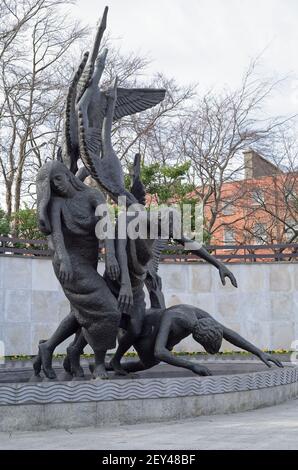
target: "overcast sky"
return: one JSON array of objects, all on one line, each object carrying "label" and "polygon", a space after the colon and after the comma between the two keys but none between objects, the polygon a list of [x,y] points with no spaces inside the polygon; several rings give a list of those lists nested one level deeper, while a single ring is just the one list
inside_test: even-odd
[{"label": "overcast sky", "polygon": [[148,70],[148,74],[160,71],[182,83],[197,82],[202,90],[213,87],[221,87],[226,85],[237,86],[245,69],[251,60],[263,52],[259,73],[265,77],[289,77],[268,105],[270,112],[280,114],[295,114],[298,110],[298,0],[108,0],[104,1],[92,0],[77,0],[76,6],[71,7],[72,13],[82,19],[83,23],[93,26],[101,15],[105,5],[109,5],[108,28],[117,45],[122,47],[123,52],[133,51],[150,57],[152,62]]}]

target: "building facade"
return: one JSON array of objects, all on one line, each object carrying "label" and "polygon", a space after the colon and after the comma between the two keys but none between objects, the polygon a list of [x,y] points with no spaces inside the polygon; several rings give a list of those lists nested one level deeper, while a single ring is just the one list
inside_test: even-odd
[{"label": "building facade", "polygon": [[298,228],[298,172],[284,172],[253,150],[249,150],[244,153],[244,179],[236,181],[229,181],[222,184],[219,202],[211,196],[205,205],[206,225],[216,209],[216,217],[211,232],[210,243],[216,245],[230,245],[288,243],[297,242]]}]

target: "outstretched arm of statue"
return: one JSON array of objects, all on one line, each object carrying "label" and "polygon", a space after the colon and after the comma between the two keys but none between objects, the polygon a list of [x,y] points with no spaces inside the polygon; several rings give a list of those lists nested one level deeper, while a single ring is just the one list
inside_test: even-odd
[{"label": "outstretched arm of statue", "polygon": [[55,252],[55,257],[60,264],[59,273],[58,277],[62,284],[63,283],[72,280],[73,276],[73,272],[69,256],[65,247],[64,238],[62,231],[61,222],[61,205],[59,199],[54,199],[52,203],[51,210],[51,221],[52,231],[51,235],[54,248]]},{"label": "outstretched arm of statue", "polygon": [[228,341],[235,346],[236,346],[257,356],[261,360],[269,367],[271,367],[270,361],[279,367],[283,367],[282,363],[275,358],[272,357],[268,354],[262,351],[251,343],[246,340],[237,333],[229,328],[223,327],[223,338]]},{"label": "outstretched arm of statue", "polygon": [[158,334],[156,339],[154,351],[154,355],[157,360],[162,361],[178,367],[182,367],[190,370],[199,375],[205,376],[208,375],[212,375],[208,368],[199,364],[195,362],[189,361],[177,356],[175,356],[166,348],[172,325],[172,323],[176,320],[166,315],[161,321]]},{"label": "outstretched arm of statue", "polygon": [[178,240],[185,246],[185,244],[189,244],[189,249],[186,250],[198,256],[218,269],[222,284],[225,285],[226,281],[225,280],[226,276],[230,279],[231,283],[234,287],[237,287],[237,283],[236,279],[232,273],[227,267],[208,252],[202,245],[197,242],[187,238],[187,237],[182,236],[182,240]]}]

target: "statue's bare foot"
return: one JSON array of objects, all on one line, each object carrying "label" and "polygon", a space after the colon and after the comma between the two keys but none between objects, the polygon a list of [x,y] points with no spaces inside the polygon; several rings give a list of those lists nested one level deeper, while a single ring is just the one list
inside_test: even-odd
[{"label": "statue's bare foot", "polygon": [[110,367],[114,370],[115,374],[124,376],[128,375],[128,372],[124,370],[119,361],[115,360],[115,358],[112,358],[110,362]]},{"label": "statue's bare foot", "polygon": [[[33,362],[33,366],[34,372],[36,376],[39,376],[41,371],[42,365],[42,363],[40,353],[38,353],[38,355],[34,358]],[[40,340],[39,343],[39,345],[46,342],[46,340]]]},{"label": "statue's bare foot", "polygon": [[71,374],[71,365],[70,360],[68,356],[69,355],[66,355],[63,361],[63,367],[67,373]]},{"label": "statue's bare foot", "polygon": [[40,355],[38,354],[33,361],[33,367],[35,376],[39,376],[41,371],[41,367],[42,365]]},{"label": "statue's bare foot", "polygon": [[82,367],[80,365],[80,354],[74,347],[70,346],[67,349],[67,355],[65,359],[68,358],[68,363],[66,360],[66,364],[67,368],[69,365],[70,373],[75,377],[84,377],[84,371]]},{"label": "statue's bare foot", "polygon": [[95,366],[92,373],[92,378],[96,379],[100,378],[101,379],[108,379],[109,377],[104,364],[97,364],[99,365],[95,365]]},{"label": "statue's bare foot", "polygon": [[83,368],[79,365],[80,366],[74,367],[72,365],[71,370],[71,372],[74,377],[84,377],[84,372]]},{"label": "statue's bare foot", "polygon": [[56,378],[56,374],[53,369],[52,366],[52,351],[49,350],[47,346],[46,342],[44,342],[39,344],[39,355],[41,359],[42,367],[43,370],[47,378],[51,379],[55,379]]}]

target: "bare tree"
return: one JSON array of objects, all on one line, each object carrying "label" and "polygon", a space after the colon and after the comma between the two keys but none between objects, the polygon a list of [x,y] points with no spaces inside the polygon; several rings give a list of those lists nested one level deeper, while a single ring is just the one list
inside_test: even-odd
[{"label": "bare tree", "polygon": [[[298,236],[298,142],[294,126],[287,126],[277,133],[272,140],[270,145],[267,150],[269,159],[281,170],[275,175],[267,179],[260,189],[258,198],[254,187],[247,189],[247,197],[257,197],[257,209],[247,225],[246,230],[261,243],[290,243],[297,242]],[[259,236],[256,232],[255,226],[259,231]]]},{"label": "bare tree", "polygon": [[[9,214],[20,207],[21,200],[29,194],[35,199],[35,175],[38,169],[47,158],[54,158],[60,144],[63,109],[67,87],[77,63],[77,56],[82,53],[86,30],[76,24],[72,25],[62,16],[58,18],[55,8],[49,9],[50,4],[55,7],[56,2],[43,2],[44,8],[31,17],[23,31],[20,29],[13,42],[10,43],[0,63],[2,74],[0,81],[0,91],[4,96],[1,115],[2,134],[0,163],[4,178],[7,210]],[[162,105],[140,115],[123,119],[114,127],[114,140],[118,154],[125,164],[139,145],[138,138],[143,138],[143,143],[160,118],[168,116],[172,110],[176,110],[186,94],[175,85],[171,87],[166,79],[159,77],[144,86],[167,86],[169,90],[166,100]],[[148,61],[134,54],[124,55],[112,46],[108,37],[102,46],[110,48],[102,86],[108,86],[117,74],[120,86],[131,87],[143,86],[142,80]],[[72,47],[76,42],[76,49],[74,53]]]},{"label": "bare tree", "polygon": [[[196,187],[195,196],[202,200],[206,208],[206,229],[212,235],[222,227],[232,225],[257,213],[254,206],[241,210],[247,189],[243,184],[234,184],[233,191],[228,192],[226,183],[241,180],[243,173],[242,151],[248,147],[265,150],[281,124],[281,119],[262,120],[262,106],[279,82],[262,81],[256,77],[256,62],[252,63],[245,74],[240,88],[236,90],[226,90],[221,93],[210,92],[201,97],[197,95],[195,84],[183,87],[161,75],[157,75],[148,84],[143,78],[148,62],[145,58],[130,54],[124,55],[118,50],[112,47],[108,38],[104,43],[109,49],[103,85],[107,87],[114,77],[118,75],[120,86],[166,88],[167,92],[165,100],[157,106],[142,113],[126,117],[116,123],[113,132],[114,146],[124,165],[129,165],[135,153],[141,153],[146,163],[158,162],[167,166],[191,162],[187,183]],[[46,159],[55,157],[59,145],[65,93],[84,41],[87,31],[61,14],[59,5],[72,4],[71,0],[5,0],[0,6],[5,22],[0,31],[0,94],[3,99],[0,104],[1,144],[0,165],[3,175],[8,213],[19,210],[21,200],[29,194],[34,197],[34,182],[36,172]],[[232,206],[237,209],[235,217],[223,218],[223,214]]]},{"label": "bare tree", "polygon": [[44,8],[46,8],[48,2],[43,0],[28,0],[24,1],[10,0],[3,0],[0,4],[0,15],[1,19],[0,32],[0,61],[7,50],[12,47],[14,43],[21,31],[25,30],[28,24],[33,17]]},{"label": "bare tree", "polygon": [[[262,149],[285,120],[276,118],[264,120],[262,111],[265,101],[269,98],[280,81],[263,81],[256,77],[256,62],[252,62],[245,74],[240,88],[234,91],[226,90],[221,93],[209,92],[195,102],[188,115],[183,115],[179,121],[176,142],[181,147],[180,154],[184,154],[184,159],[191,161],[192,172],[190,176],[195,183],[197,188],[196,193],[206,207],[207,212],[206,223],[206,229],[211,234],[218,229],[217,219],[228,206],[237,205],[237,201],[241,201],[244,196],[244,189],[242,185],[234,185],[234,189],[229,193],[226,189],[226,183],[243,178],[244,165],[242,156],[242,152],[249,147],[257,149]],[[221,224],[229,223],[221,220]],[[247,217],[244,213],[241,217]]]},{"label": "bare tree", "polygon": [[61,14],[58,6],[73,3],[69,1],[43,0],[35,1],[22,0],[17,2],[4,2],[4,13],[10,26],[2,32],[2,44],[0,65],[1,69],[0,92],[3,99],[1,106],[1,146],[0,163],[5,184],[7,212],[18,211],[21,201],[23,187],[26,182],[26,171],[31,170],[35,164],[40,165],[46,158],[52,154],[57,142],[57,134],[59,130],[65,84],[63,80],[63,69],[67,53],[75,42],[86,34],[86,30],[77,23],[70,22],[66,16]]}]

